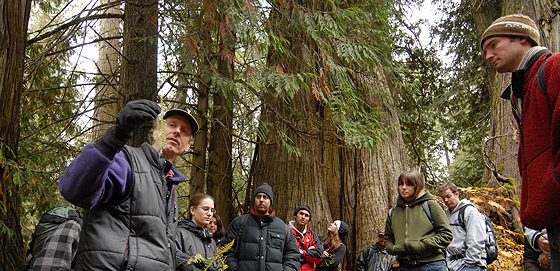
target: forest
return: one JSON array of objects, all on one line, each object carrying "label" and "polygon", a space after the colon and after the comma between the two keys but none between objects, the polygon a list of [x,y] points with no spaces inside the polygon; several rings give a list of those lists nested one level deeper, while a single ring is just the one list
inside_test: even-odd
[{"label": "forest", "polygon": [[[346,221],[352,228],[345,242],[348,249],[343,270],[352,270],[359,251],[375,241],[375,233],[383,229],[389,208],[395,205],[397,192],[396,177],[410,167],[420,170],[430,191],[447,180],[465,188],[464,194],[482,204],[499,213],[498,230],[505,232],[502,258],[494,268],[503,270],[518,267],[521,248],[519,213],[520,176],[517,165],[517,130],[509,103],[499,97],[511,80],[508,74],[497,74],[484,60],[480,47],[481,32],[495,19],[503,15],[520,12],[533,18],[541,30],[541,43],[555,53],[560,50],[560,0],[164,0],[12,0],[0,2],[0,177],[0,248],[0,265],[7,270],[21,270],[32,232],[41,214],[54,206],[68,204],[58,192],[57,180],[85,144],[97,140],[114,123],[117,112],[130,100],[146,99],[158,102],[164,110],[178,107],[193,113],[202,129],[195,135],[193,147],[175,162],[189,180],[179,187],[181,214],[184,218],[190,194],[204,192],[216,198],[216,209],[226,223],[248,210],[255,187],[265,182],[273,186],[275,197],[273,207],[283,220],[291,220],[293,207],[304,202],[313,208],[312,226],[318,234],[326,231],[327,225],[337,218]],[[128,144],[135,146],[150,139],[150,127],[141,127]],[[432,6],[434,14],[422,17],[418,14],[424,5]]]}]

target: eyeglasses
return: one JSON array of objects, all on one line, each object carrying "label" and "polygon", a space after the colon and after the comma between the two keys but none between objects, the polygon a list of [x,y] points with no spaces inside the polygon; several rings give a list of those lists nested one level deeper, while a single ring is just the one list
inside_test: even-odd
[{"label": "eyeglasses", "polygon": [[217,213],[215,212],[217,211],[213,208],[205,206],[203,207],[195,206],[195,208],[199,208],[203,210],[203,211],[207,213],[210,212],[213,214]]}]

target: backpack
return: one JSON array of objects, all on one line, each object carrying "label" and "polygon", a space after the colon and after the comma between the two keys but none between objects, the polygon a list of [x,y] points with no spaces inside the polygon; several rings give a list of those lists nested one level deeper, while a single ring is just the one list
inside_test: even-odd
[{"label": "backpack", "polygon": [[[480,213],[484,218],[486,228],[487,238],[485,241],[486,258],[486,262],[488,265],[492,263],[497,259],[498,255],[498,248],[496,243],[496,239],[492,220],[484,214],[480,212]],[[466,207],[471,206],[476,209],[475,205],[470,204],[466,204],[459,209],[459,217],[458,215],[459,225],[465,230],[466,228],[464,216]]]},{"label": "backpack", "polygon": [[44,213],[36,227],[31,240],[26,258],[26,266],[25,270],[32,268],[37,256],[43,249],[45,245],[58,226],[70,220],[77,221],[81,226],[82,222],[82,218],[80,213],[74,208],[67,206],[59,206],[61,207],[56,207]]}]

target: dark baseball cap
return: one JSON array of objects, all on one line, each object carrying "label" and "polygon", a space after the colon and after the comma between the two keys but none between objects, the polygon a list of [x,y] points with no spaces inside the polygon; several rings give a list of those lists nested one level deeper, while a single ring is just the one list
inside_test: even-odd
[{"label": "dark baseball cap", "polygon": [[188,120],[188,121],[191,125],[193,135],[199,130],[199,126],[197,121],[196,120],[191,114],[184,110],[180,109],[170,109],[164,114],[163,119],[167,119],[169,117],[174,115],[178,115],[183,117]]}]

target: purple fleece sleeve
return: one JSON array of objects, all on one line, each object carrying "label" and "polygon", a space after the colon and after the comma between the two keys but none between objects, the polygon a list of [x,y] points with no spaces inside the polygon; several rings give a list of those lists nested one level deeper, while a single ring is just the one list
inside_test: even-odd
[{"label": "purple fleece sleeve", "polygon": [[131,168],[128,160],[123,151],[118,152],[112,161],[106,157],[91,143],[85,146],[81,154],[73,160],[61,177],[58,184],[60,192],[66,200],[78,206],[89,210],[99,204],[106,203],[123,198],[131,181]]}]

